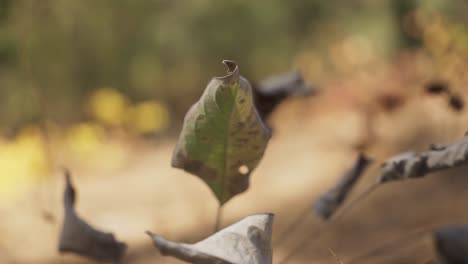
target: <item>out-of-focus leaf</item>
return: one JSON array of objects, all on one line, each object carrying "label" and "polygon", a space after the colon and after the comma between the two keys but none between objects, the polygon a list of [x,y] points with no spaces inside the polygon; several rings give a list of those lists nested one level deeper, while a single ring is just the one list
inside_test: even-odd
[{"label": "out-of-focus leaf", "polygon": [[215,77],[209,83],[199,101],[193,105],[185,117],[183,128],[173,155],[172,166],[183,169],[201,178],[209,185],[222,205],[234,196],[247,190],[249,185],[249,177],[260,161],[263,155],[270,137],[270,130],[265,126],[254,105],[253,100],[252,89],[248,81],[239,74],[239,69],[236,63],[232,61],[223,61],[228,68],[228,74],[223,77]]},{"label": "out-of-focus leaf", "polygon": [[307,84],[306,84],[300,72],[294,71],[280,75],[271,77],[263,81],[258,85],[254,86],[254,92],[255,104],[261,117],[266,120],[281,102],[291,96],[305,96],[313,94],[318,90]]},{"label": "out-of-focus leaf", "polygon": [[450,88],[448,83],[443,81],[434,81],[432,82],[427,84],[425,87],[426,92],[431,95],[443,95],[447,96],[449,106],[454,110],[458,112],[464,109],[464,101],[463,97],[453,92]]},{"label": "out-of-focus leaf", "polygon": [[449,144],[431,144],[429,150],[420,153],[410,152],[405,152],[397,155],[386,160],[382,165],[379,176],[375,184],[374,184],[350,204],[353,205],[358,201],[368,195],[373,191],[381,184],[388,182],[423,177],[430,173],[458,166],[468,162],[468,134],[465,134],[465,137],[460,141]]},{"label": "out-of-focus leaf", "polygon": [[191,263],[200,264],[239,264],[243,263],[256,264],[272,264],[272,250],[271,243],[273,216],[272,214],[258,214],[249,216],[234,224],[214,234],[206,239],[195,244],[186,244],[173,242],[150,232],[146,232],[153,240],[155,246],[160,250],[161,254],[172,256]]},{"label": "out-of-focus leaf", "polygon": [[425,85],[425,91],[429,94],[436,94],[449,93],[449,83],[445,81],[441,80],[435,80],[430,82]]},{"label": "out-of-focus leaf", "polygon": [[430,150],[420,153],[408,152],[401,154],[389,159],[383,164],[378,181],[378,183],[382,183],[395,180],[400,180],[412,178],[422,177],[432,172],[457,166],[466,163],[468,160],[468,136],[466,136],[460,141],[445,145],[432,145]]},{"label": "out-of-focus leaf", "polygon": [[460,226],[454,226],[450,227],[446,227],[439,230],[435,231],[433,235],[436,249],[440,259],[443,264],[463,264],[468,263],[468,227]]},{"label": "out-of-focus leaf", "polygon": [[118,241],[115,239],[113,234],[100,231],[91,226],[79,217],[76,212],[74,207],[76,198],[76,192],[71,182],[71,177],[68,171],[65,174],[66,183],[64,195],[65,218],[63,224],[59,244],[59,252],[64,253],[74,253],[99,261],[111,261],[116,263],[120,261],[124,255],[126,248],[126,244]]},{"label": "out-of-focus leaf", "polygon": [[314,209],[315,213],[324,219],[330,218],[334,213],[341,205],[351,191],[356,182],[357,182],[365,170],[372,161],[365,156],[364,154],[360,154],[352,168],[347,171],[337,183],[337,184],[321,196],[314,205]]},{"label": "out-of-focus leaf", "polygon": [[458,111],[459,111],[463,110],[464,106],[464,101],[462,97],[458,95],[454,94],[450,95],[449,104],[453,110]]}]

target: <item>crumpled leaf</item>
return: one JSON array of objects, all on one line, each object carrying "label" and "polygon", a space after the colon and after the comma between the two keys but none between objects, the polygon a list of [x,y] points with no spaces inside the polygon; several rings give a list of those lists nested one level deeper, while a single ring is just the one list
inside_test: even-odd
[{"label": "crumpled leaf", "polygon": [[100,231],[91,226],[79,217],[76,212],[74,207],[76,198],[76,193],[71,181],[70,173],[66,170],[65,175],[66,184],[64,194],[64,200],[65,216],[61,232],[59,244],[59,252],[64,253],[74,253],[99,261],[109,261],[117,263],[123,258],[126,248],[126,244],[118,241],[115,239],[113,234]]},{"label": "crumpled leaf", "polygon": [[317,92],[317,89],[305,83],[301,73],[297,71],[293,71],[280,75],[271,77],[263,81],[258,85],[254,86],[254,92],[255,104],[259,113],[263,120],[267,119],[280,103],[289,97],[294,96],[307,96]]},{"label": "crumpled leaf", "polygon": [[419,153],[412,152],[410,151],[399,154],[386,160],[383,164],[376,182],[349,205],[354,205],[363,198],[367,196],[377,188],[381,184],[394,181],[423,177],[430,173],[458,166],[468,162],[468,134],[465,134],[465,137],[460,141],[449,144],[431,144],[429,150]]},{"label": "crumpled leaf", "polygon": [[355,184],[363,174],[365,170],[372,162],[371,160],[367,158],[364,154],[360,154],[356,160],[355,163],[351,169],[347,171],[337,183],[336,185],[322,195],[321,196],[314,205],[314,209],[315,213],[324,219],[329,219],[342,204],[352,189]]},{"label": "crumpled leaf", "polygon": [[147,233],[152,239],[155,247],[159,249],[162,255],[175,257],[188,262],[198,264],[272,264],[272,249],[271,242],[273,218],[273,214],[257,214],[249,216],[230,226],[195,244],[189,244],[173,242],[148,231]]},{"label": "crumpled leaf", "polygon": [[468,137],[466,134],[465,137],[460,141],[444,145],[431,145],[430,150],[421,153],[407,152],[396,156],[388,160],[383,164],[378,181],[378,183],[382,183],[395,180],[401,180],[411,178],[423,177],[429,173],[461,165],[468,161]]},{"label": "crumpled leaf", "polygon": [[443,228],[434,232],[433,236],[437,252],[443,264],[461,264],[468,263],[468,227],[460,226],[452,226]]},{"label": "crumpled leaf", "polygon": [[222,205],[234,196],[247,190],[249,185],[249,177],[262,158],[271,135],[270,130],[265,126],[256,109],[253,102],[252,88],[248,81],[239,74],[239,69],[235,61],[222,61],[228,68],[228,74],[223,77],[216,77],[211,80],[198,102],[193,105],[185,116],[183,128],[173,155],[172,166],[176,168],[180,168],[199,177],[207,183]]}]

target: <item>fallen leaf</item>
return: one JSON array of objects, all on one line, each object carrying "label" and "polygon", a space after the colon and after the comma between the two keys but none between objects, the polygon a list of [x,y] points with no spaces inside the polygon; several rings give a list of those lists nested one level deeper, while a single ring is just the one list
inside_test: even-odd
[{"label": "fallen leaf", "polygon": [[372,161],[365,156],[364,154],[360,154],[356,160],[352,168],[347,171],[337,183],[336,185],[322,195],[320,197],[314,205],[314,209],[315,213],[324,219],[329,219],[342,204],[356,183],[364,172],[366,168],[370,165]]},{"label": "fallen leaf", "polygon": [[123,258],[126,248],[126,244],[118,241],[115,239],[113,234],[100,231],[91,226],[79,217],[76,212],[74,207],[76,199],[76,192],[71,182],[71,178],[70,173],[66,170],[65,175],[66,184],[64,194],[64,202],[65,216],[60,237],[59,246],[59,252],[64,253],[75,253],[82,256],[90,258],[97,261],[109,261],[117,263]]},{"label": "fallen leaf", "polygon": [[465,135],[463,139],[457,142],[442,145],[432,144],[429,150],[421,153],[407,152],[388,159],[383,165],[378,179],[378,183],[384,183],[390,181],[407,179],[412,178],[422,177],[432,172],[457,166],[466,163],[468,160],[468,136]]},{"label": "fallen leaf", "polygon": [[383,183],[408,179],[423,177],[430,173],[458,166],[468,162],[468,134],[465,134],[464,138],[460,141],[449,144],[431,144],[428,151],[420,152],[422,153],[409,152],[405,152],[397,155],[386,160],[383,164],[376,182],[349,204],[348,209],[367,196]]},{"label": "fallen leaf", "polygon": [[249,176],[259,163],[264,154],[266,147],[271,135],[270,131],[263,122],[254,106],[251,86],[247,80],[240,75],[238,66],[234,61],[222,61],[228,68],[228,74],[223,77],[216,77],[211,80],[198,102],[193,105],[185,116],[183,128],[173,155],[172,162],[173,167],[183,169],[201,178],[211,188],[221,205],[225,203],[234,196],[247,190],[249,185]]},{"label": "fallen leaf", "polygon": [[452,226],[443,228],[434,232],[433,236],[436,250],[443,264],[461,264],[468,263],[468,227],[460,226]]},{"label": "fallen leaf", "polygon": [[259,113],[263,120],[267,119],[280,103],[289,97],[294,96],[308,96],[318,91],[316,89],[305,83],[301,73],[297,71],[293,71],[280,75],[271,77],[263,81],[258,85],[254,86],[254,92],[255,104]]},{"label": "fallen leaf", "polygon": [[273,218],[273,214],[258,214],[249,216],[230,226],[195,244],[191,244],[179,243],[168,240],[159,235],[146,231],[151,238],[156,248],[158,248],[162,255],[167,256],[172,256],[191,263],[200,264],[272,264],[272,249],[271,242]]}]

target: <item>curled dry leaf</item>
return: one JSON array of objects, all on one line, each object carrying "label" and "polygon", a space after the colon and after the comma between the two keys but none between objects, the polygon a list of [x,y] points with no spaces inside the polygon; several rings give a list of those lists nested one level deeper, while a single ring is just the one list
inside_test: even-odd
[{"label": "curled dry leaf", "polygon": [[321,196],[314,205],[314,210],[316,214],[324,219],[329,219],[342,204],[356,183],[363,174],[365,170],[372,162],[371,160],[367,158],[364,154],[360,154],[354,164],[352,168],[347,171],[337,183],[337,184]]},{"label": "curled dry leaf", "polygon": [[172,256],[191,263],[200,264],[242,264],[246,263],[253,264],[272,264],[272,250],[271,243],[273,216],[272,214],[258,214],[249,216],[230,226],[195,244],[188,244],[173,242],[150,232],[146,232],[151,237],[156,248],[158,248],[163,255],[168,256]]},{"label": "curled dry leaf", "polygon": [[305,83],[301,73],[297,71],[293,71],[280,75],[271,77],[263,81],[258,85],[254,87],[254,92],[255,104],[263,120],[266,120],[269,116],[281,102],[291,96],[308,96],[318,91],[316,89]]},{"label": "curled dry leaf", "polygon": [[183,128],[173,155],[172,162],[173,167],[180,168],[197,176],[206,182],[212,190],[222,205],[234,196],[247,190],[249,185],[249,176],[257,166],[263,156],[270,137],[270,131],[263,122],[254,106],[252,88],[248,81],[239,74],[239,69],[236,63],[232,61],[222,61],[228,68],[227,76],[212,78],[198,102],[193,105],[185,116]]},{"label": "curled dry leaf", "polygon": [[468,137],[466,134],[465,137],[460,141],[444,145],[431,145],[430,150],[421,153],[407,152],[396,156],[388,160],[383,164],[378,181],[378,183],[382,183],[390,181],[412,178],[422,177],[432,172],[457,166],[466,163],[468,160]]},{"label": "curled dry leaf", "polygon": [[449,144],[431,144],[428,151],[419,153],[411,152],[404,152],[386,160],[382,165],[379,176],[375,184],[374,184],[350,204],[355,205],[358,201],[367,196],[381,184],[386,182],[403,180],[407,179],[423,177],[430,173],[458,166],[468,162],[468,134],[465,134],[464,138],[460,141]]},{"label": "curled dry leaf", "polygon": [[91,226],[79,217],[76,212],[74,207],[76,199],[76,192],[71,182],[71,177],[68,171],[66,171],[65,176],[66,183],[64,195],[65,218],[63,224],[60,237],[59,246],[59,252],[64,253],[74,253],[99,261],[103,261],[120,262],[126,249],[126,244],[118,241],[115,239],[113,234],[100,231]]},{"label": "curled dry leaf", "polygon": [[448,227],[435,231],[433,235],[435,247],[440,259],[442,263],[447,264],[457,264],[468,263],[468,227],[456,226],[451,226],[453,227]]}]

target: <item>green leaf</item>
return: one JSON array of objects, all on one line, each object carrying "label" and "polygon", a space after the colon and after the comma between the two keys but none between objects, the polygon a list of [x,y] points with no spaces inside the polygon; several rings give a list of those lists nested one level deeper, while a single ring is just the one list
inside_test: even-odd
[{"label": "green leaf", "polygon": [[249,185],[249,177],[260,161],[264,153],[270,137],[270,131],[262,121],[254,105],[251,85],[246,79],[239,75],[239,69],[235,61],[222,61],[228,68],[228,74],[223,77],[215,77],[210,81],[198,102],[193,105],[185,116],[183,128],[172,159],[172,166],[183,169],[201,178],[209,185],[222,205],[234,196],[247,190]]}]

